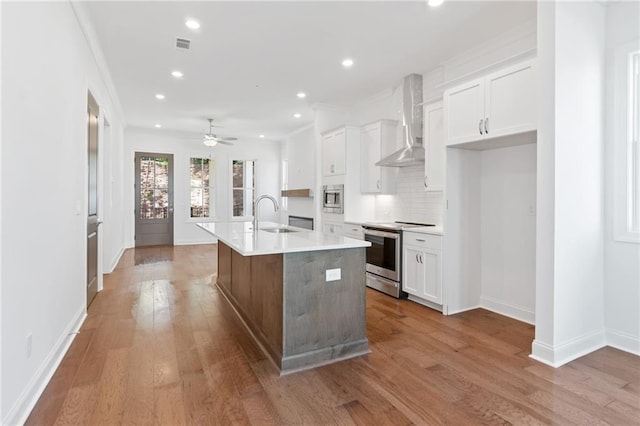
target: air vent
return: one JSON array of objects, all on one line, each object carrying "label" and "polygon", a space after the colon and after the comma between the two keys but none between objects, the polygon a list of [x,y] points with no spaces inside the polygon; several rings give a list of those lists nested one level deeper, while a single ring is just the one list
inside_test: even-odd
[{"label": "air vent", "polygon": [[191,41],[187,39],[180,38],[176,38],[176,48],[180,50],[190,50],[190,45]]}]

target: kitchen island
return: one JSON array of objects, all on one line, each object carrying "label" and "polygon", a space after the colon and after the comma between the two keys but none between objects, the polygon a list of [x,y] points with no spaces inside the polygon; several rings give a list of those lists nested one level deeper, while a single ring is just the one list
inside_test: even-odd
[{"label": "kitchen island", "polygon": [[370,243],[363,241],[265,222],[261,223],[257,232],[249,221],[226,223],[201,223],[197,225],[218,238],[218,274],[216,285],[234,309],[255,340],[283,374],[327,364],[369,353],[365,322],[365,249]]}]

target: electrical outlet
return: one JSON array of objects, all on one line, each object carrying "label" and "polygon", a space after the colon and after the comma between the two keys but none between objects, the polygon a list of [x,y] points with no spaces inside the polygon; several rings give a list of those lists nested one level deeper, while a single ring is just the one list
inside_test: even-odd
[{"label": "electrical outlet", "polygon": [[341,268],[337,268],[335,269],[326,270],[326,282],[341,280]]},{"label": "electrical outlet", "polygon": [[32,349],[32,333],[29,333],[26,337],[26,354],[27,358],[30,358],[31,357]]}]

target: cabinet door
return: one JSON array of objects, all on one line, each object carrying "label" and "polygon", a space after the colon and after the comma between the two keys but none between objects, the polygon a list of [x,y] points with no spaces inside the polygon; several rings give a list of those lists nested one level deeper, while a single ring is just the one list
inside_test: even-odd
[{"label": "cabinet door", "polygon": [[334,134],[327,134],[323,136],[322,145],[322,166],[323,176],[331,176],[334,169],[335,168],[333,156],[334,156],[333,151],[334,138],[335,138]]},{"label": "cabinet door", "polygon": [[344,128],[340,130],[323,135],[322,154],[322,164],[323,176],[329,176],[345,174],[346,139],[346,133]]},{"label": "cabinet door", "polygon": [[440,304],[442,304],[442,291],[441,268],[441,259],[439,251],[433,251],[425,248],[419,255],[419,261],[423,276],[423,286],[420,288],[421,294],[417,295],[424,299]]},{"label": "cabinet door", "polygon": [[536,75],[533,61],[529,61],[488,76],[485,83],[485,116],[486,122],[485,137],[495,137],[535,130],[537,126],[536,113]]},{"label": "cabinet door", "polygon": [[380,193],[381,167],[375,165],[375,163],[380,160],[381,156],[380,134],[381,130],[379,124],[378,126],[369,126],[362,129],[361,134],[361,192],[366,193]]},{"label": "cabinet door", "polygon": [[418,260],[422,250],[408,246],[403,247],[403,263],[402,290],[408,293],[416,296],[423,297],[421,289],[423,286],[424,278],[424,269]]},{"label": "cabinet door", "polygon": [[482,136],[481,126],[484,119],[484,82],[482,78],[446,91],[444,95],[444,104],[445,118],[444,122],[445,130],[445,139],[446,145],[452,145],[480,139]]},{"label": "cabinet door", "polygon": [[443,117],[444,110],[441,102],[426,106],[424,110],[425,142],[426,157],[425,162],[425,173],[424,184],[427,191],[442,191],[444,186],[445,162],[445,155]]}]

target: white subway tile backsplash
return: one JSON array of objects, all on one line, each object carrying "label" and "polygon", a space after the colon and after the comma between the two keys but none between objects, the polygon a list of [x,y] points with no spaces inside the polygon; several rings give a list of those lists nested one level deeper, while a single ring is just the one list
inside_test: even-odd
[{"label": "white subway tile backsplash", "polygon": [[419,165],[417,166],[403,167],[399,169],[397,181],[397,193],[392,195],[380,195],[376,196],[376,220],[380,221],[391,220],[402,220],[429,223],[442,224],[443,218],[444,197],[442,192],[426,192],[423,184],[424,176],[424,166]]}]

